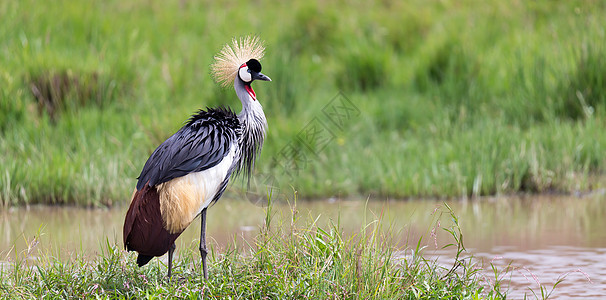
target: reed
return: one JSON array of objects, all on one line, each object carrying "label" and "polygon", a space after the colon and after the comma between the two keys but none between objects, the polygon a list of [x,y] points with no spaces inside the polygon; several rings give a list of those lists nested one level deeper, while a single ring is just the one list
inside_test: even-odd
[{"label": "reed", "polygon": [[[221,46],[232,37],[257,32],[267,43],[264,71],[275,80],[256,89],[268,115],[270,131],[255,174],[261,191],[269,178],[281,190],[297,189],[305,198],[369,194],[385,197],[455,197],[549,191],[568,193],[600,188],[606,166],[604,124],[606,84],[603,20],[606,9],[600,1],[532,2],[465,1],[461,3],[426,3],[422,1],[343,4],[295,2],[290,5],[265,1],[230,3],[167,1],[151,5],[145,1],[89,3],[58,1],[48,4],[25,0],[0,4],[3,25],[0,29],[0,153],[0,202],[5,206],[37,203],[103,206],[126,203],[142,166],[155,147],[179,128],[191,113],[206,106],[229,105],[238,110],[240,105],[231,91],[218,88],[209,76],[209,65]],[[324,109],[341,92],[360,111],[340,127],[325,118]],[[330,130],[330,143],[308,151],[300,132],[317,119]],[[308,158],[303,163],[281,151],[290,147]],[[284,174],[284,167],[296,163],[298,169]]]}]

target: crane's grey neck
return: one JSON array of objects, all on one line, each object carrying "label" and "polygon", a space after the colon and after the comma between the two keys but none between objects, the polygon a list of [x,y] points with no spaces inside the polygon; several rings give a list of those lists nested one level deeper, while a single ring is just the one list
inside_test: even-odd
[{"label": "crane's grey neck", "polygon": [[264,141],[267,124],[266,118],[261,105],[258,100],[253,99],[245,87],[245,83],[237,77],[234,81],[234,86],[236,93],[242,104],[242,111],[237,115],[241,125],[241,137],[239,141],[239,152],[236,163],[236,174],[244,173],[249,183],[250,177],[254,168],[255,161],[257,156],[260,152]]}]

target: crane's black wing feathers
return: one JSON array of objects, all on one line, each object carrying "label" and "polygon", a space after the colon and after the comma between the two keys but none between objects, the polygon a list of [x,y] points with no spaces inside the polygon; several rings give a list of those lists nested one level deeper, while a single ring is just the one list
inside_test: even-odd
[{"label": "crane's black wing feathers", "polygon": [[218,108],[209,108],[205,111],[201,110],[194,114],[180,130],[166,140],[155,150],[147,161],[138,179],[137,187],[139,191],[147,182],[151,187],[188,174],[205,170],[215,166],[227,155],[232,145],[237,145],[238,138],[241,134],[240,123],[235,113],[228,108],[222,107]]}]

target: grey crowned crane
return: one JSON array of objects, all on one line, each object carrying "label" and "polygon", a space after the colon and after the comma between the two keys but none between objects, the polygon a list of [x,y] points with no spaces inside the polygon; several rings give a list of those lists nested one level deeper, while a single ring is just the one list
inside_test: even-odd
[{"label": "grey crowned crane", "polygon": [[201,216],[200,252],[202,259],[204,278],[207,279],[206,216],[207,208],[221,197],[232,175],[243,174],[249,178],[254,167],[256,157],[260,151],[264,140],[267,124],[263,110],[250,84],[255,80],[272,81],[269,77],[261,73],[261,65],[259,61],[265,52],[259,37],[249,37],[234,39],[231,46],[225,45],[211,67],[215,80],[225,86],[233,84],[236,93],[242,104],[242,111],[237,115],[228,108],[208,108],[192,115],[185,125],[160,145],[151,155],[145,164],[138,179],[131,203],[126,215],[123,230],[124,245],[127,250],[138,252],[137,263],[140,267],[146,264],[155,256],[161,256],[168,252],[168,277],[171,277],[173,255],[175,248],[175,241],[197,216]]}]

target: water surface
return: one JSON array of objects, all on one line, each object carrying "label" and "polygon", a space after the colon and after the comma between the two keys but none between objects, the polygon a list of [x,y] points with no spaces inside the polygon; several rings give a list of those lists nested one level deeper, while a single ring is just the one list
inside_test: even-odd
[{"label": "water surface", "polygon": [[[606,292],[606,198],[603,194],[586,197],[556,197],[488,198],[476,201],[446,201],[458,217],[468,252],[465,257],[473,256],[479,266],[484,267],[485,281],[495,281],[490,269],[490,262],[502,270],[510,270],[499,274],[509,289],[508,297],[512,299],[522,298],[525,294],[533,298],[532,291],[540,294],[539,283],[549,289],[564,275],[564,281],[555,289],[551,299],[590,298],[602,297]],[[84,252],[94,257],[105,242],[122,245],[122,226],[126,207],[106,210],[54,207],[43,207],[0,210],[0,261],[12,261],[17,256],[35,260],[41,252],[51,253],[65,259],[75,254]],[[357,233],[364,224],[381,217],[383,227],[392,231],[402,256],[422,237],[426,257],[434,259],[446,267],[452,265],[454,250],[442,250],[442,246],[452,242],[443,229],[452,225],[451,217],[444,214],[439,218],[440,213],[446,211],[442,201],[425,200],[409,201],[331,200],[324,201],[297,201],[298,218],[303,222],[318,218],[320,223],[338,222],[345,232]],[[224,198],[208,211],[208,238],[217,249],[252,238],[264,222],[266,210],[247,201]],[[197,250],[200,224],[198,218],[177,241],[177,247]],[[275,204],[272,214],[274,226],[289,222],[291,205]]]}]

